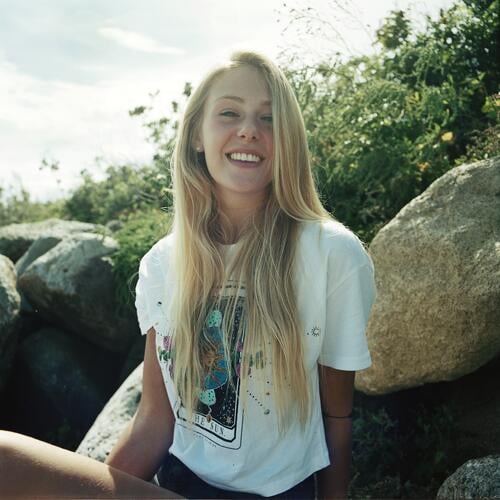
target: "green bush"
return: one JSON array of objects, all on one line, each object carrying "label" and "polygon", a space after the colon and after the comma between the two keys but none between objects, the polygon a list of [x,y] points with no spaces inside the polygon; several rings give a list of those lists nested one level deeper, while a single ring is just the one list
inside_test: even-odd
[{"label": "green bush", "polygon": [[[353,497],[374,498],[391,498],[434,497],[439,486],[460,464],[456,464],[456,444],[458,413],[454,405],[425,406],[421,401],[405,418],[404,426],[397,420],[391,419],[384,407],[377,410],[366,410],[361,407],[356,409],[353,421],[353,453],[350,491]],[[402,478],[403,470],[408,477]]]},{"label": "green bush", "polygon": [[17,223],[36,222],[51,218],[63,218],[63,209],[64,201],[60,200],[49,202],[36,202],[32,200],[29,192],[23,188],[20,193],[9,196],[4,195],[4,189],[0,186],[0,226]]},{"label": "green bush", "polygon": [[[420,487],[424,487],[437,489],[442,482],[462,463],[457,463],[458,456],[457,449],[457,438],[459,431],[458,424],[458,412],[454,404],[445,404],[432,407],[427,407],[420,403],[412,415],[412,420],[406,427],[410,430],[399,437],[399,443],[401,450],[401,458],[407,470],[411,471],[411,477],[403,486],[403,497],[410,496],[411,491]],[[437,491],[432,491],[433,497]]]},{"label": "green bush", "polygon": [[381,481],[388,476],[399,470],[400,456],[397,435],[397,422],[391,419],[384,407],[374,411],[366,410],[361,407],[355,409],[352,431],[352,461],[353,465],[352,472],[352,486],[358,489]]},{"label": "green bush", "polygon": [[[500,83],[499,30],[499,1],[459,3],[442,12],[437,22],[427,18],[427,27],[421,34],[413,32],[404,12],[396,11],[391,14],[377,33],[380,52],[375,55],[352,58],[343,64],[326,59],[323,64],[286,71],[303,110],[317,183],[327,209],[369,242],[380,228],[397,214],[399,210],[455,164],[459,158],[472,159],[476,156],[472,143],[476,133],[481,137],[498,124],[498,100],[494,100]],[[477,148],[487,148],[489,155],[499,154],[499,148],[491,132],[485,142],[477,141]]]},{"label": "green bush", "polygon": [[97,181],[86,171],[81,171],[82,183],[64,203],[63,214],[67,218],[88,222],[104,224],[112,219],[126,219],[130,214],[153,207],[159,208],[172,205],[171,195],[167,186],[170,184],[169,170],[162,172],[156,165],[139,168],[127,165],[111,166],[106,167],[104,180]]},{"label": "green bush", "polygon": [[[84,169],[81,173],[82,183],[73,193],[66,202],[64,206],[64,213],[66,217],[84,221],[104,224],[111,219],[125,219],[130,215],[143,210],[147,211],[153,208],[168,208],[172,206],[170,159],[174,148],[175,136],[179,120],[179,103],[173,100],[171,117],[163,117],[157,120],[149,120],[148,115],[152,110],[154,106],[139,106],[129,111],[130,117],[141,117],[145,128],[149,130],[149,141],[155,145],[156,150],[150,165],[135,167],[130,165],[108,166],[105,170],[104,180],[98,181],[94,180],[90,173]],[[182,94],[186,98],[190,95],[191,85],[186,83]],[[158,93],[150,95],[153,102]]]},{"label": "green bush", "polygon": [[131,214],[125,221],[123,227],[114,234],[119,244],[119,249],[112,254],[113,272],[117,286],[116,296],[119,304],[128,309],[132,309],[135,296],[134,292],[137,281],[139,262],[141,258],[150,248],[153,244],[168,233],[171,226],[171,214],[159,209],[152,208]]}]

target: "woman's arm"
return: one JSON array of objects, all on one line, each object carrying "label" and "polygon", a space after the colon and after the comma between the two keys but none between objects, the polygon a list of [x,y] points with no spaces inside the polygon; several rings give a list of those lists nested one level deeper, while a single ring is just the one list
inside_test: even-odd
[{"label": "woman's arm", "polygon": [[[332,418],[324,416],[325,434],[331,462],[329,466],[318,473],[318,499],[347,498],[347,491],[351,476],[352,438],[352,418]],[[319,371],[321,402],[324,415],[341,417],[351,414],[353,402],[355,372],[341,370],[319,365]]]},{"label": "woman's arm", "polygon": [[138,477],[150,481],[158,469],[172,442],[175,420],[168,398],[164,384],[163,377],[156,356],[155,338],[156,333],[153,327],[148,331],[144,359],[142,396],[136,413],[122,434],[104,463]]}]

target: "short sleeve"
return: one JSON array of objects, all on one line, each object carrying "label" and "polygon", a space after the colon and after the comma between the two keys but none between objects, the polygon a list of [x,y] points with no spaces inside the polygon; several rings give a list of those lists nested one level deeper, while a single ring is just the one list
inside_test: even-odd
[{"label": "short sleeve", "polygon": [[326,298],[326,328],[319,360],[319,364],[342,370],[354,371],[368,368],[372,363],[366,337],[366,330],[372,307],[376,297],[376,290],[373,261],[357,238],[351,239],[349,254],[339,257],[343,265],[340,280],[334,280],[335,276],[330,277],[335,282]]},{"label": "short sleeve", "polygon": [[164,294],[165,280],[162,263],[158,251],[158,245],[151,248],[141,259],[139,267],[138,279],[135,291],[136,293],[135,304],[139,326],[142,335],[145,335],[152,326],[158,331],[158,326],[161,322],[163,309],[162,304]]}]

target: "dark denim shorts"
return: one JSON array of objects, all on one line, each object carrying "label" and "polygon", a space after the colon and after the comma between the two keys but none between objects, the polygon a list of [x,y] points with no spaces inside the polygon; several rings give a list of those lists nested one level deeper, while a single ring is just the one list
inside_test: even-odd
[{"label": "dark denim shorts", "polygon": [[[165,459],[157,474],[157,479],[160,486],[177,493],[187,498],[194,499],[246,499],[267,498],[260,495],[249,493],[229,491],[214,487],[203,481],[186,466],[179,459],[173,455],[169,454]],[[287,491],[278,494],[268,498],[311,500],[315,500],[315,476],[313,474]]]}]

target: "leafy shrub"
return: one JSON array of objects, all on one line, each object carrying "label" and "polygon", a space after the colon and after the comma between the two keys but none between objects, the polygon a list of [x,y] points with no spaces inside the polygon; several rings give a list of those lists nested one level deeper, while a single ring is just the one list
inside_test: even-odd
[{"label": "leafy shrub", "polygon": [[[152,104],[145,106],[139,106],[129,111],[130,117],[141,117],[145,128],[149,130],[149,140],[157,147],[151,164],[140,167],[135,167],[130,165],[108,166],[105,170],[104,181],[95,181],[87,170],[81,171],[82,183],[65,203],[64,210],[67,217],[83,221],[98,223],[105,223],[111,219],[117,218],[121,219],[126,218],[137,211],[148,210],[153,207],[158,208],[168,208],[172,205],[170,161],[175,143],[175,136],[179,121],[180,104],[173,100],[171,116],[161,118],[157,120],[151,120],[147,117],[153,108]],[[183,92],[185,98],[189,97],[191,90],[190,84],[186,83]],[[150,94],[153,103],[158,93]]]},{"label": "leafy shrub", "polygon": [[151,247],[155,242],[168,233],[171,225],[171,214],[159,209],[151,208],[149,210],[139,211],[128,216],[123,227],[114,234],[119,244],[119,249],[112,254],[113,272],[117,286],[117,299],[120,305],[128,309],[132,309],[135,296],[134,292],[137,281],[139,262],[142,257]]},{"label": "leafy shrub", "polygon": [[434,497],[439,486],[456,468],[455,460],[458,413],[453,404],[427,406],[420,402],[410,414],[405,417],[404,427],[398,420],[392,420],[383,406],[376,411],[355,408],[355,417],[353,421],[353,467],[350,488],[352,496],[365,498]]},{"label": "leafy shrub", "polygon": [[0,226],[16,223],[35,222],[51,218],[63,218],[63,209],[64,201],[60,200],[48,202],[37,202],[33,201],[29,192],[23,188],[19,194],[14,194],[8,197],[3,195],[4,188],[0,187]]},{"label": "leafy shrub", "polygon": [[[458,414],[455,404],[426,407],[421,402],[415,410],[411,423],[406,426],[409,430],[398,438],[402,452],[401,456],[407,470],[411,472],[410,479],[403,486],[403,490],[410,491],[418,485],[436,489],[462,463],[456,463],[457,456]],[[433,491],[433,497],[437,491]]]},{"label": "leafy shrub", "polygon": [[399,469],[400,456],[397,435],[397,422],[391,419],[384,407],[376,411],[365,410],[361,407],[355,409],[356,415],[353,419],[352,436],[352,460],[353,464],[352,475],[352,486],[356,488],[379,482]]},{"label": "leafy shrub", "polygon": [[[481,134],[498,123],[498,112],[492,112],[491,105],[500,82],[499,31],[499,1],[490,2],[458,2],[447,11],[442,11],[437,22],[427,18],[427,27],[422,33],[414,33],[403,11],[392,12],[377,34],[380,52],[374,55],[353,58],[344,63],[326,61],[315,66],[299,68],[287,71],[303,111],[318,186],[327,209],[368,241],[405,205],[455,164],[470,144],[474,133]],[[492,154],[499,152],[490,133],[487,149]],[[467,158],[476,156],[470,151]]]},{"label": "leafy shrub", "polygon": [[500,155],[500,123],[480,131],[472,131],[470,134],[471,142],[466,147],[466,153],[455,161],[457,165],[489,159]]},{"label": "leafy shrub", "polygon": [[115,166],[106,167],[104,180],[96,181],[92,178],[91,174],[84,170],[81,174],[83,182],[64,203],[64,213],[65,217],[82,221],[104,224],[111,219],[123,219],[137,211],[154,207],[158,208],[171,205],[171,196],[167,187],[170,182],[169,171],[161,172],[156,165],[139,168],[127,165]]}]

